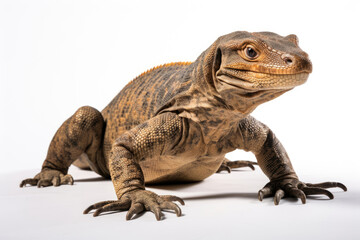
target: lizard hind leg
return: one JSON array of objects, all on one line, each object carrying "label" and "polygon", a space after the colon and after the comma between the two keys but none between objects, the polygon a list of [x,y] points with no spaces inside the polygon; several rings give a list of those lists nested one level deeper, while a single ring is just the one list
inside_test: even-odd
[{"label": "lizard hind leg", "polygon": [[101,143],[103,138],[104,126],[104,120],[100,112],[94,108],[87,106],[79,108],[69,119],[67,119],[60,127],[55,134],[50,144],[46,158],[43,164],[41,172],[33,178],[25,179],[20,183],[20,187],[26,186],[27,184],[36,185],[39,187],[54,186],[58,186],[62,184],[73,183],[72,177],[67,173],[70,165],[85,152],[89,159],[89,163],[96,163],[99,157],[101,157]]},{"label": "lizard hind leg", "polygon": [[256,162],[248,161],[243,160],[231,161],[226,158],[224,158],[224,160],[222,164],[220,166],[216,173],[220,173],[222,171],[226,171],[229,173],[231,173],[231,169],[235,168],[239,168],[248,167],[252,169],[253,170],[255,170],[255,167],[252,165],[257,165],[257,163]]}]

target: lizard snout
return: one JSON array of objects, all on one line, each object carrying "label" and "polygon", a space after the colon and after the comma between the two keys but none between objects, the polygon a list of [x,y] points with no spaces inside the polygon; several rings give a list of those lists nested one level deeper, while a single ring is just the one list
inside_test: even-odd
[{"label": "lizard snout", "polygon": [[297,72],[304,72],[311,73],[312,71],[312,64],[309,58],[308,58],[304,56],[293,55],[285,53],[281,55],[281,57],[288,66],[289,67],[294,69],[296,73]]}]

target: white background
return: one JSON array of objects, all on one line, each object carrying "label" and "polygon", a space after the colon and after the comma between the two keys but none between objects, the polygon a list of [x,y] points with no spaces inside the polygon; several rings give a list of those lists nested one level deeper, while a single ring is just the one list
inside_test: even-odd
[{"label": "white background", "polygon": [[[45,157],[48,145],[53,135],[62,122],[83,105],[89,105],[102,110],[124,85],[143,71],[162,63],[180,61],[192,61],[219,36],[236,30],[257,31],[272,31],[281,35],[296,34],[299,38],[301,48],[308,52],[313,63],[313,71],[307,83],[256,109],[253,115],[271,128],[282,142],[289,154],[299,177],[305,181],[341,181],[349,185],[349,192],[344,194],[337,190],[334,201],[311,201],[309,205],[327,204],[344,199],[339,205],[329,205],[327,209],[337,207],[341,208],[351,200],[355,205],[349,207],[355,211],[348,215],[360,219],[359,135],[359,112],[360,92],[359,62],[360,50],[359,43],[360,1],[225,1],[103,1],[0,0],[0,7],[0,169],[2,185],[7,185],[6,178],[15,185],[7,186],[7,192],[2,192],[1,199],[9,204],[18,199],[18,206],[24,205],[20,199],[26,199],[39,193],[55,194],[54,205],[65,187],[50,190],[30,188],[18,190],[17,185],[21,179],[30,177],[39,170]],[[7,222],[10,230],[16,228],[16,221],[24,214],[30,219],[38,216],[24,207],[12,215],[14,222]],[[85,205],[113,197],[111,182],[104,182],[108,196],[98,196],[92,201],[83,201]],[[258,168],[254,180],[259,182],[255,189],[250,187],[251,197],[266,181]],[[239,151],[229,155],[231,159],[256,159],[251,155]],[[124,214],[119,218],[114,214],[110,217],[125,229]],[[354,219],[345,218],[343,226],[350,226]],[[262,213],[248,216],[263,218],[267,210]],[[337,223],[320,225],[328,230]],[[152,216],[146,215],[132,222],[141,221]],[[39,227],[35,224],[31,229],[35,235]],[[234,236],[241,237],[241,225],[230,229],[238,228],[239,234]],[[352,229],[347,229],[346,236],[352,236]],[[181,221],[191,221],[189,216],[184,216]],[[107,220],[98,217],[94,224]],[[74,168],[74,178],[81,173]],[[274,238],[277,231],[275,226],[272,231]],[[217,199],[213,204],[220,203],[224,199]],[[79,220],[80,224],[91,216]],[[5,236],[17,236],[13,235],[5,231]],[[310,214],[309,220],[318,217]],[[81,182],[71,188],[81,187]],[[295,231],[299,231],[296,225],[292,225]],[[88,195],[97,193],[89,190]],[[201,184],[209,184],[213,179]],[[290,207],[295,202],[287,202]],[[211,219],[217,219],[215,214]]]}]

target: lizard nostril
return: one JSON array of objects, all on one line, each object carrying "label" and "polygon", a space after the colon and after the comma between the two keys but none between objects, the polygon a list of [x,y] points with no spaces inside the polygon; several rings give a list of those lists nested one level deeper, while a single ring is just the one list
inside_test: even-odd
[{"label": "lizard nostril", "polygon": [[281,57],[286,63],[288,65],[292,65],[294,61],[294,57],[291,55],[287,54],[283,54]]},{"label": "lizard nostril", "polygon": [[292,62],[292,59],[288,58],[285,58],[284,60],[288,65],[292,64],[293,60]]}]

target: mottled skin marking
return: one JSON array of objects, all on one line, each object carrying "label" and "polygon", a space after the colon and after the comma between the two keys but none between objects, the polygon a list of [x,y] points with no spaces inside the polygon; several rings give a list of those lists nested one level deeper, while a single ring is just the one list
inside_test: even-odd
[{"label": "mottled skin marking", "polygon": [[99,174],[112,179],[118,200],[100,202],[89,207],[84,213],[96,209],[94,216],[98,216],[101,212],[129,210],[126,219],[145,210],[151,210],[159,221],[163,209],[171,209],[181,216],[181,209],[171,201],[183,202],[180,198],[173,196],[160,196],[145,189],[145,183],[164,183],[200,181],[218,171],[239,167],[253,167],[251,162],[243,161],[231,162],[225,158],[225,154],[236,149],[254,152],[260,167],[270,180],[259,192],[259,200],[272,195],[276,205],[283,196],[298,197],[305,203],[306,195],[317,194],[324,194],[331,198],[332,194],[323,188],[340,187],[346,191],[344,184],[331,182],[319,184],[306,184],[298,180],[285,149],[269,128],[249,115],[258,105],[273,99],[305,82],[313,69],[307,54],[300,49],[295,34],[284,37],[268,32],[253,33],[243,32],[235,32],[219,38],[192,63],[171,63],[154,68],[142,74],[126,85],[101,113],[90,107],[82,107],[59,128],[52,141],[40,173],[33,178],[24,180],[20,185],[55,186],[73,182],[71,175],[66,175],[69,167],[72,163],[83,168],[90,168]]}]

